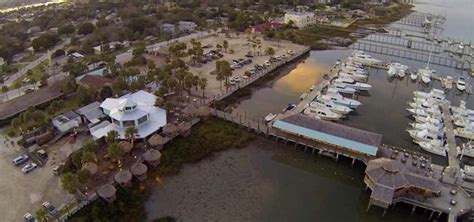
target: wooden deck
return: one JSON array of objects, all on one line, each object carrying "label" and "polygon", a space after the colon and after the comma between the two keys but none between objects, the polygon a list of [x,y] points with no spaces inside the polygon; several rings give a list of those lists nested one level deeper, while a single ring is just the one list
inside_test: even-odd
[{"label": "wooden deck", "polygon": [[448,153],[448,161],[450,168],[455,169],[459,169],[460,165],[458,158],[457,160],[457,155],[456,142],[453,127],[453,122],[451,114],[449,107],[447,103],[444,103],[440,105],[440,106],[443,112],[442,116],[444,121],[446,135],[448,148],[449,148]]}]

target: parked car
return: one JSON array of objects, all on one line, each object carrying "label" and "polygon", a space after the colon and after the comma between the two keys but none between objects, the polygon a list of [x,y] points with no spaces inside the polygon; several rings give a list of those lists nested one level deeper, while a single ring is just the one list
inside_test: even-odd
[{"label": "parked car", "polygon": [[251,58],[255,57],[251,54],[246,54],[245,57]]},{"label": "parked car", "polygon": [[48,157],[48,155],[45,150],[41,149],[37,151],[37,154],[41,159],[46,160]]},{"label": "parked car", "polygon": [[37,164],[35,163],[30,163],[26,165],[21,169],[24,174],[26,174],[32,171],[37,168]]},{"label": "parked car", "polygon": [[37,221],[36,218],[33,217],[33,215],[27,212],[23,217],[25,222],[35,222]]},{"label": "parked car", "polygon": [[24,89],[24,93],[27,94],[31,93],[35,90],[34,89],[28,88],[26,89]]},{"label": "parked car", "polygon": [[28,161],[29,159],[30,158],[26,155],[22,155],[20,156],[19,156],[14,159],[13,158],[13,162],[12,160],[13,164],[17,166],[22,164]]},{"label": "parked car", "polygon": [[58,211],[54,206],[50,204],[51,203],[47,201],[42,204],[42,205],[46,210],[49,214],[53,216],[58,213]]},{"label": "parked car", "polygon": [[267,66],[271,66],[271,62],[268,60],[267,60],[263,63]]},{"label": "parked car", "polygon": [[293,55],[295,53],[291,50],[289,50],[286,52],[290,55]]}]

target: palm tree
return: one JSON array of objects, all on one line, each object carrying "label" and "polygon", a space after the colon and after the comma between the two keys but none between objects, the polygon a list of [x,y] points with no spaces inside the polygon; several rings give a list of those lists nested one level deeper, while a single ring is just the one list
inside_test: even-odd
[{"label": "palm tree", "polygon": [[88,151],[83,151],[82,155],[82,159],[81,157],[83,163],[97,162],[97,158],[95,154],[95,153]]},{"label": "palm tree", "polygon": [[131,126],[133,127],[128,127],[125,131],[125,138],[130,139],[130,142],[133,148],[133,146],[134,140],[138,131],[135,127]]},{"label": "palm tree", "polygon": [[199,84],[200,89],[201,89],[203,94],[203,98],[205,98],[205,90],[207,87],[208,83],[207,79],[203,77],[204,78],[200,78],[199,82],[198,86]]},{"label": "palm tree", "polygon": [[119,136],[118,132],[114,130],[112,130],[108,132],[105,138],[106,143],[109,145],[115,142]]},{"label": "palm tree", "polygon": [[271,47],[268,47],[265,51],[269,56],[273,56],[275,54],[275,50]]},{"label": "palm tree", "polygon": [[223,47],[225,51],[226,53],[229,46],[229,44],[227,40],[224,40],[223,43]]},{"label": "palm tree", "polygon": [[36,218],[39,222],[43,222],[46,221],[47,212],[46,211],[44,208],[41,208],[37,210],[35,214]]},{"label": "palm tree", "polygon": [[124,154],[125,156],[125,151],[123,150],[121,146],[118,145],[118,143],[113,143],[109,145],[107,149],[108,156],[113,159],[120,160],[120,159]]}]

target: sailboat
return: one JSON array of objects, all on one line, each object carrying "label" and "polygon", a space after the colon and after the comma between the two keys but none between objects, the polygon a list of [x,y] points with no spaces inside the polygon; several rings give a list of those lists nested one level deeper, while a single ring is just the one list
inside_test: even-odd
[{"label": "sailboat", "polygon": [[424,69],[418,69],[418,75],[420,76],[423,83],[428,84],[431,82],[431,77],[436,71],[429,68],[429,64],[431,59],[431,52],[430,52],[428,60],[427,65]]}]

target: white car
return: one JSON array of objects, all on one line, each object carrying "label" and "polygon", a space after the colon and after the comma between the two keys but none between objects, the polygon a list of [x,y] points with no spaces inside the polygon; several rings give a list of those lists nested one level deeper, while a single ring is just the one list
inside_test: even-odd
[{"label": "white car", "polygon": [[267,60],[264,62],[265,67],[266,66],[271,66],[271,62]]},{"label": "white car", "polygon": [[32,171],[37,168],[37,164],[35,163],[30,163],[26,165],[20,170],[25,174],[26,174]]},{"label": "white car", "polygon": [[289,50],[286,52],[290,55],[293,55],[295,53],[291,50]]}]

